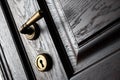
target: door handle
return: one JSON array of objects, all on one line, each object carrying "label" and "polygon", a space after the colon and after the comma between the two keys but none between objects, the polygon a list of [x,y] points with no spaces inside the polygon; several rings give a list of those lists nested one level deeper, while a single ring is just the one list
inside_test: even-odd
[{"label": "door handle", "polygon": [[30,18],[21,26],[19,31],[23,34],[25,34],[27,38],[28,39],[33,40],[39,37],[40,31],[40,29],[36,22],[37,21],[43,17],[43,12],[40,10],[39,10]]}]

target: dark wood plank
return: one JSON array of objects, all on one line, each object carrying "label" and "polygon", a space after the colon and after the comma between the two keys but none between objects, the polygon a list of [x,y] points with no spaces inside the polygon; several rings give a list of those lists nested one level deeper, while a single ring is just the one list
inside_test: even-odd
[{"label": "dark wood plank", "polygon": [[[3,73],[1,67],[1,65],[0,67],[0,80],[5,80],[4,75],[3,77]],[[0,66],[1,64],[2,65],[1,63]]]},{"label": "dark wood plank", "polygon": [[120,49],[116,51],[113,53],[114,54],[104,59],[100,62],[89,68],[73,77],[71,80],[120,80],[120,74],[119,76],[120,72]]},{"label": "dark wood plank", "polygon": [[60,0],[61,2],[62,7],[63,5],[63,9],[69,23],[74,35],[76,40],[77,40],[77,43],[79,43],[95,33],[101,29],[105,26],[119,17],[120,17],[120,4],[119,6],[120,2],[119,0],[65,0],[67,1]]},{"label": "dark wood plank", "polygon": [[[107,29],[111,27],[111,25],[115,23],[113,22],[117,22],[117,21],[120,16],[120,1],[116,0],[46,0],[47,3],[53,18],[56,25],[59,33],[63,42],[63,43],[68,55],[74,69],[74,71],[78,71],[83,69],[92,64],[98,60],[111,53],[104,54],[106,53],[104,53],[99,54],[99,52],[97,53],[92,54],[92,52],[90,52],[91,47],[93,47],[97,48],[98,47],[93,44],[98,41],[97,45],[98,43],[99,45],[99,39],[103,39],[98,37],[103,36]],[[87,60],[85,56],[83,60],[80,55],[82,54],[88,56],[87,58]],[[94,34],[99,31],[100,31],[98,35],[98,32],[96,37]],[[119,49],[119,47],[116,42],[114,45],[116,45]],[[107,42],[107,37],[106,40],[106,44],[108,41],[109,44],[109,39]],[[110,47],[108,46],[107,46],[105,47],[110,49]],[[112,48],[112,44],[110,41],[111,46],[111,50]],[[91,46],[87,46],[90,44],[91,44]],[[98,49],[99,50],[103,51],[102,50],[102,49]],[[104,52],[105,48],[104,48],[103,52]],[[96,50],[93,51],[97,51],[97,49],[96,49]],[[114,26],[112,26],[112,27],[116,27]],[[80,45],[77,44],[81,43],[80,44]],[[86,48],[86,49],[83,48],[87,47]],[[88,52],[86,51],[89,50]],[[89,54],[89,53],[90,53],[90,57]],[[86,54],[87,52],[88,54]],[[119,44],[119,41],[118,42]]]},{"label": "dark wood plank", "polygon": [[[12,36],[9,29],[5,19],[2,11],[1,6],[0,7],[0,65],[1,63],[0,67],[4,73],[5,70],[8,75],[3,74],[5,75],[3,76],[9,76],[9,78],[5,78],[5,79],[14,80],[12,79],[17,80],[27,80],[26,73],[25,75],[24,69],[19,56],[18,53],[18,52],[15,46],[14,42],[12,38]],[[4,67],[4,71],[3,69]]]},{"label": "dark wood plank", "polygon": [[76,66],[76,70],[80,71],[84,69],[85,68],[87,68],[103,58],[109,55],[116,50],[120,48],[120,37],[117,36],[120,36],[120,24],[119,22],[113,25],[110,26],[113,27],[109,29],[102,34],[100,35],[96,38],[87,44],[81,47],[79,53],[77,61],[78,59],[78,65]]},{"label": "dark wood plank", "polygon": [[[60,0],[46,0],[47,5],[50,11],[55,24],[57,28],[58,33],[59,31],[60,38],[61,38],[65,48],[68,56],[69,56],[70,61],[74,69],[74,65],[75,67],[77,63],[76,59],[77,60],[76,54],[74,53],[78,53],[78,45],[77,45],[72,33],[71,29],[70,29],[68,24],[66,20],[65,21],[65,17],[63,13],[63,10],[59,1]],[[71,35],[68,35],[69,34]]]},{"label": "dark wood plank", "polygon": [[[44,19],[42,19],[37,22],[40,27],[42,31],[41,30],[40,36],[37,40],[33,40],[33,41],[26,39],[27,38],[23,35],[21,35],[22,40],[24,44],[25,48],[26,51],[29,59],[31,63],[33,71],[34,71],[36,79],[39,80],[41,79],[46,80],[66,80],[67,78],[67,77],[63,68],[60,60],[56,49],[54,45],[51,37],[48,30],[45,22]],[[34,0],[20,0],[22,1],[15,0],[12,0],[8,1],[8,2],[13,15],[15,21],[18,29],[19,29],[22,24],[24,24],[26,20],[32,16],[38,9],[39,11],[39,7],[36,0],[32,1]],[[42,72],[38,71],[38,70],[35,65],[35,60],[38,54],[42,54],[40,53],[46,53],[50,55],[52,57],[53,61],[53,66],[51,70],[46,72]]]}]

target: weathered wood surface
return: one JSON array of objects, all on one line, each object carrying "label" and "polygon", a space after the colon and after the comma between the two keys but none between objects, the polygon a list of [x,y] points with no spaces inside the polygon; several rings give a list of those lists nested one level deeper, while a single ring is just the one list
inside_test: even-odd
[{"label": "weathered wood surface", "polygon": [[[4,78],[5,76],[9,77],[9,80],[27,80],[27,78],[23,68],[22,64],[20,60],[20,57],[19,56],[13,40],[12,37],[12,36],[9,29],[5,19],[2,11],[1,6],[0,7],[0,69],[2,69],[2,73],[4,73],[3,67],[5,70],[6,68],[7,73],[9,73],[8,76],[4,74]],[[12,75],[10,78],[9,75]],[[7,80],[6,77],[5,80]],[[11,72],[8,72],[9,71]]]},{"label": "weathered wood surface", "polygon": [[120,1],[118,0],[67,0],[63,1],[65,0],[60,0],[63,7],[64,12],[67,19],[73,32],[74,36],[77,41],[77,43],[79,43],[87,38],[96,32],[104,27],[111,22],[119,17],[120,17]]},{"label": "weathered wood surface", "polygon": [[[5,80],[3,76],[3,73],[0,65],[0,80]],[[0,64],[1,66],[1,62]]]},{"label": "weathered wood surface", "polygon": [[[57,0],[46,0],[47,4],[52,16],[54,21],[59,33],[62,40],[67,53],[67,55],[68,55],[74,69],[74,65],[75,67],[77,62],[76,59],[77,61],[76,53],[78,53],[78,47],[73,35],[71,30],[68,26],[70,25],[68,25],[66,19],[65,21],[65,16],[63,14],[62,8],[59,1]],[[70,36],[67,34],[72,34]]]},{"label": "weathered wood surface", "polygon": [[110,55],[109,57],[102,59],[104,60],[100,62],[87,69],[79,74],[78,74],[71,79],[72,80],[120,80],[120,74],[119,76],[120,72],[120,49],[116,50],[118,51],[113,52],[113,55]]},{"label": "weathered wood surface", "polygon": [[[83,47],[81,47],[79,48],[78,42],[79,43],[95,33],[113,21],[120,17],[120,1],[116,0],[46,0],[47,3],[53,18],[56,25],[58,29],[60,35],[65,47],[70,60],[75,71],[78,71],[83,69],[91,64],[92,64],[96,61],[100,59],[104,56],[109,54],[99,54],[92,56],[94,57],[90,56],[88,59],[81,61],[80,57],[81,58],[80,56],[78,57],[79,54],[82,54],[80,52]],[[97,57],[100,56],[97,60],[96,56]],[[82,53],[83,54],[85,54],[86,53]],[[92,41],[93,42],[96,40]],[[79,58],[80,60],[78,60]]]},{"label": "weathered wood surface", "polygon": [[120,23],[116,23],[116,25],[112,26],[113,27],[102,34],[94,40],[90,42],[90,43],[82,47],[80,53],[82,54],[79,54],[78,59],[78,63],[76,67],[76,70],[80,71],[86,68],[88,68],[96,63],[101,61],[102,59],[107,57],[107,56],[112,54],[116,51],[120,49],[120,36],[119,38],[120,34]]},{"label": "weathered wood surface", "polygon": [[[32,40],[34,41],[26,39],[27,38],[23,35],[21,35],[21,37],[22,39],[30,61],[34,72],[37,80],[67,80],[67,78],[64,70],[60,61],[59,57],[52,40],[46,25],[44,19],[42,19],[37,22],[41,29],[40,36],[37,40]],[[26,20],[27,22],[27,19],[31,17],[38,9],[39,11],[39,7],[36,0],[8,0],[9,5],[13,15],[15,21],[18,29],[19,29],[21,25],[25,23]],[[35,65],[35,60],[38,54],[42,54],[40,53],[47,53],[52,57],[53,61],[53,66],[51,70],[46,72],[42,72],[38,71],[38,70]]]}]

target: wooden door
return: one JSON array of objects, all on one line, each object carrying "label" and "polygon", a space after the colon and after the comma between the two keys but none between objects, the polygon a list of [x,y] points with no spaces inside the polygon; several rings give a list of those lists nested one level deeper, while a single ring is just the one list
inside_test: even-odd
[{"label": "wooden door", "polygon": [[[46,0],[47,3],[55,23],[58,28],[59,33],[66,49],[68,55],[73,67],[75,72],[79,71],[88,66],[92,64],[106,55],[109,55],[106,53],[102,55],[104,56],[99,55],[95,54],[100,57],[96,59],[92,55],[91,58],[82,62],[82,58],[92,53],[92,51],[96,50],[96,46],[97,47],[99,47],[98,45],[94,46],[96,45],[95,44],[100,42],[100,39],[103,39],[104,41],[105,33],[107,37],[107,31],[109,31],[113,29],[109,27],[116,27],[112,24],[116,24],[114,23],[117,22],[119,23],[120,14],[120,1],[116,0],[77,0]],[[90,49],[93,47],[94,48],[94,50]],[[103,45],[103,44],[104,43],[100,44]],[[112,30],[114,31],[114,29]],[[80,66],[79,64],[80,62]]]},{"label": "wooden door", "polygon": [[[52,38],[45,21],[44,18],[44,17],[36,23],[38,24],[41,31],[40,34],[39,38],[38,38],[35,40],[28,40],[25,35],[20,34],[19,31],[20,27],[36,12],[39,10],[40,10],[40,8],[37,1],[35,0],[4,0],[6,1],[1,1],[1,2],[3,9],[5,15],[9,25],[10,25],[11,32],[15,39],[16,44],[21,54],[20,53],[21,59],[22,62],[23,60],[23,64],[25,68],[27,77],[29,80],[33,79],[31,80],[67,80],[68,78],[63,66],[58,55],[58,51],[56,49],[55,45]],[[52,69],[51,69],[48,71],[43,72],[39,71],[35,65],[35,61],[37,57],[37,55],[41,54],[44,53],[49,54],[52,59],[53,63]],[[26,79],[18,78],[23,80],[27,80]],[[64,52],[61,49],[59,51]],[[53,27],[51,26],[50,26],[51,28]],[[14,79],[17,80],[19,80],[18,79]],[[9,37],[11,37],[10,35]],[[24,76],[23,74],[22,76]]]},{"label": "wooden door", "polygon": [[9,29],[9,27],[4,16],[4,14],[2,10],[1,5],[0,6],[0,73],[1,77],[0,80],[2,79],[3,80],[27,80],[27,76],[25,72],[24,67],[19,56],[19,50],[17,50],[16,46],[11,33]]},{"label": "wooden door", "polygon": [[[24,76],[23,78],[35,80],[119,80],[120,78],[119,73],[120,75],[120,61],[119,63],[120,57],[119,51],[120,49],[120,14],[120,1],[118,0],[5,0],[0,2],[5,16],[7,18],[5,19],[10,27],[9,28],[16,46],[13,48],[17,48],[20,54],[18,56],[18,60],[20,56],[20,60],[18,63],[22,65],[24,65],[20,68],[23,69]],[[21,34],[20,34],[19,30],[22,25],[36,12],[39,10],[43,10],[43,18],[39,20],[36,22],[39,26],[40,30],[40,35],[37,39],[33,40],[28,40],[25,35]],[[43,72],[39,71],[35,65],[36,56],[43,53],[46,53],[50,55],[52,59],[53,63],[53,64],[52,68],[48,71]],[[2,32],[0,35],[4,35],[6,33],[2,34]],[[8,36],[11,38],[11,35]],[[18,54],[17,52],[16,55]]]},{"label": "wooden door", "polygon": [[[72,80],[98,80],[114,80],[113,78],[118,77],[115,79],[119,80],[120,78],[118,75],[111,75],[114,74],[119,74],[119,66],[117,63],[114,63],[114,60],[120,64],[119,61],[120,60],[118,57],[116,60],[116,57],[119,56],[120,42],[119,35],[120,37],[120,25],[119,27],[120,21],[120,1],[118,0],[46,0],[47,4],[48,7],[51,13],[51,14],[59,33],[65,48],[70,61],[73,68],[73,74],[76,75]],[[117,56],[112,57],[110,61],[110,58],[109,60],[105,59],[107,57],[115,53],[118,52]],[[107,69],[105,71],[106,71],[105,74],[103,72],[104,72],[104,67],[105,68],[116,69],[118,69],[118,70],[114,72],[114,71]],[[93,69],[89,68],[95,65],[96,64],[97,66]],[[112,62],[109,64],[105,65],[107,62]],[[99,71],[96,69],[100,69],[101,71],[102,72],[97,72]],[[109,79],[107,75],[109,75],[111,76]],[[106,61],[102,63],[101,60]],[[111,66],[113,65],[116,65],[116,67]],[[95,73],[97,78],[94,77]],[[104,65],[102,69],[102,65]],[[101,62],[100,65],[99,62]],[[104,74],[104,75],[105,76],[101,75]],[[101,67],[97,67],[100,66],[101,66]],[[97,71],[92,71],[95,70]]]}]

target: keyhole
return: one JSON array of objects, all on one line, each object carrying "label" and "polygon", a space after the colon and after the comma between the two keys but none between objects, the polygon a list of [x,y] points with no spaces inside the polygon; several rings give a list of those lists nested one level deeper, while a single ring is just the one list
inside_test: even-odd
[{"label": "keyhole", "polygon": [[43,67],[44,67],[43,62],[41,59],[40,62],[42,66]]}]

